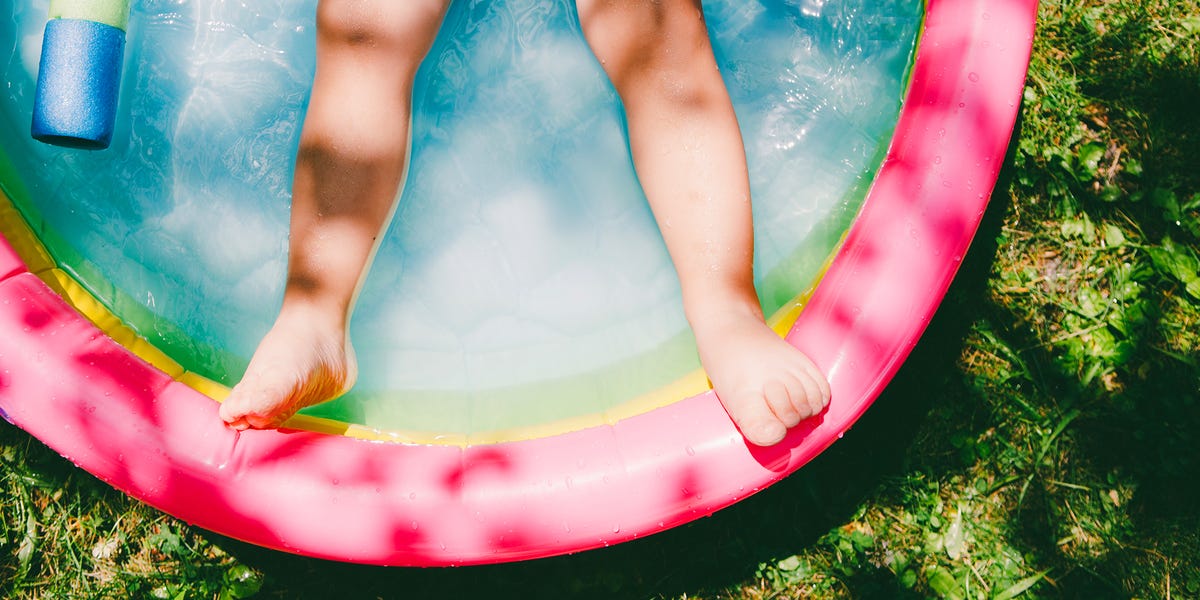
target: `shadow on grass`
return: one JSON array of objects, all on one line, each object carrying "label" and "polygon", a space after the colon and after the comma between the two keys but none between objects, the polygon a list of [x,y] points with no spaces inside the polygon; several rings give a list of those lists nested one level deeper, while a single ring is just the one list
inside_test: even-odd
[{"label": "shadow on grass", "polygon": [[[1198,304],[1175,279],[1145,256],[1148,248],[1171,236],[1178,245],[1197,249],[1200,233],[1187,222],[1200,223],[1196,214],[1182,214],[1154,199],[1168,193],[1181,203],[1200,194],[1200,171],[1195,168],[1200,149],[1200,112],[1195,111],[1195,99],[1200,93],[1200,43],[1173,38],[1167,27],[1144,14],[1146,4],[1120,5],[1133,12],[1123,23],[1107,28],[1075,23],[1056,33],[1062,39],[1083,40],[1069,68],[1077,76],[1091,116],[1083,123],[1058,124],[1064,129],[1082,126],[1107,149],[1095,178],[1073,189],[1068,203],[1096,223],[1114,223],[1141,238],[1127,258],[1151,272],[1143,279],[1139,299],[1147,308],[1134,331],[1115,333],[1126,346],[1113,355],[1066,359],[1064,349],[1044,331],[1033,331],[1016,308],[992,302],[985,313],[1008,347],[1017,350],[1029,369],[1034,391],[1030,396],[1047,415],[1041,427],[1052,429],[1075,410],[1048,463],[1027,466],[1032,482],[1010,524],[1019,544],[1044,567],[1053,568],[1057,591],[1067,597],[1106,597],[1166,593],[1175,572],[1175,589],[1200,590],[1200,505],[1195,499],[1200,483],[1200,354],[1170,352],[1171,336],[1196,336],[1167,312],[1174,305],[1187,305],[1194,319]],[[1051,322],[1071,310],[1063,306],[1043,306],[1030,309]],[[1057,219],[1043,208],[1028,208],[1025,217]],[[1106,380],[1086,374],[1095,368],[1113,375]],[[1055,301],[1074,302],[1072,289]],[[1098,245],[1092,256],[1111,252]],[[1136,163],[1145,169],[1126,169]]]},{"label": "shadow on grass", "polygon": [[[1110,393],[1097,393],[1099,408],[1095,417],[1079,423],[1081,444],[1099,469],[1126,474],[1136,482],[1138,489],[1132,513],[1140,524],[1161,521],[1200,521],[1200,504],[1194,500],[1200,481],[1200,352],[1193,350],[1188,356],[1171,356],[1161,350],[1169,345],[1161,311],[1153,311],[1136,348],[1118,368],[1125,386]],[[1093,59],[1082,63],[1084,82],[1099,103],[1116,109],[1114,130],[1141,130],[1145,174],[1131,186],[1133,193],[1168,189],[1181,198],[1200,196],[1200,171],[1196,167],[1200,149],[1200,113],[1196,109],[1196,98],[1200,96],[1200,44],[1188,35],[1181,39],[1158,29],[1152,20],[1133,15],[1118,27],[1099,37]],[[1155,243],[1163,236],[1174,236],[1176,242],[1197,250],[1200,232],[1182,229],[1177,215],[1166,214],[1155,202],[1125,200],[1111,205],[1096,204],[1097,211],[1120,210]],[[1165,280],[1151,290],[1153,304],[1160,308],[1175,302],[1188,302],[1194,311],[1200,304],[1176,282]],[[1129,47],[1141,40],[1151,41],[1137,48]],[[1200,220],[1193,207],[1190,220]],[[1194,338],[1195,330],[1179,333]]]}]

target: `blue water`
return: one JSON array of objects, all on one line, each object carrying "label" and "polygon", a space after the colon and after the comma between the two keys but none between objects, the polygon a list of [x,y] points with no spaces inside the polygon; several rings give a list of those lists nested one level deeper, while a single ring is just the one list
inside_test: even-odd
[{"label": "blue water", "polygon": [[[559,0],[457,0],[417,81],[411,170],[398,211],[360,297],[351,334],[362,366],[360,382],[348,397],[315,411],[382,428],[476,431],[595,412],[667,383],[698,366],[681,308],[677,281],[632,170],[617,98],[583,41],[570,4]],[[62,239],[67,268],[151,339],[206,375],[232,383],[275,315],[282,292],[293,157],[314,65],[314,1],[145,0],[134,4],[116,137],[109,151],[93,152],[46,147],[28,138],[31,106],[47,0],[17,0],[0,11],[0,64],[7,84],[0,98],[0,143],[21,176],[4,184],[24,212]],[[774,310],[808,285],[858,202],[892,129],[920,17],[919,0],[724,0],[705,3],[710,30],[746,141],[755,204],[757,269],[767,310]]]}]

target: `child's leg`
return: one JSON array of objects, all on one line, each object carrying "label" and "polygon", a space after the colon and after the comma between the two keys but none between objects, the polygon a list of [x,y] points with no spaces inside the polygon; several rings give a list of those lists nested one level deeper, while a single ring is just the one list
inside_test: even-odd
[{"label": "child's leg", "polygon": [[799,421],[820,412],[829,401],[828,383],[808,358],[774,334],[765,324],[753,283],[752,268],[753,237],[746,161],[736,118],[713,55],[699,0],[577,0],[582,27],[588,41],[622,98],[627,118],[631,150],[637,172],[681,281],[685,312],[695,333],[701,360],[719,398],[748,440],[761,446],[776,443]]},{"label": "child's leg", "polygon": [[347,337],[348,321],[358,287],[376,247],[376,241],[389,221],[404,173],[409,139],[411,93],[414,75],[432,44],[450,0],[320,0],[317,18],[317,66],[309,107],[303,124],[293,187],[288,274],[282,308],[276,322],[257,349],[242,380],[220,408],[221,417],[235,429],[276,427],[299,409],[337,396],[352,385],[357,371]]}]

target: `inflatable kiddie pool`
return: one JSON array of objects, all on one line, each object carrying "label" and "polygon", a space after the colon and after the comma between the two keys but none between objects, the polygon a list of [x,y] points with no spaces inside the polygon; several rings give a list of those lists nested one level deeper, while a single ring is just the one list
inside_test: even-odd
[{"label": "inflatable kiddie pool", "polygon": [[461,565],[526,559],[621,543],[713,513],[787,476],[837,440],[871,404],[913,347],[949,285],[985,209],[1014,124],[1034,29],[1035,0],[708,2],[705,8],[715,48],[742,123],[755,197],[757,283],[773,324],[827,373],[834,393],[831,406],[769,449],[747,445],[707,386],[678,303],[678,285],[629,163],[616,96],[589,55],[568,2],[455,3],[417,82],[411,170],[397,214],[361,295],[352,332],[363,376],[347,397],[308,410],[277,431],[232,432],[215,413],[276,311],[283,281],[291,162],[312,70],[313,1],[258,8],[215,0],[137,4],[130,18],[115,131],[108,150],[54,148],[32,140],[28,130],[47,3],[25,0],[0,14],[7,89],[0,97],[0,409],[4,417],[117,488],[190,523],[256,544],[322,558],[386,565]]}]

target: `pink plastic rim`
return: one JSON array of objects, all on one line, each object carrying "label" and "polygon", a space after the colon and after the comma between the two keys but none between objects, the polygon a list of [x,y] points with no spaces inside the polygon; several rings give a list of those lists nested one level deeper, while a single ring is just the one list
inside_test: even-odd
[{"label": "pink plastic rim", "polygon": [[825,413],[796,427],[780,445],[765,450],[748,446],[710,392],[617,423],[545,438],[467,448],[380,443],[303,431],[231,432],[216,418],[217,403],[141,361],[86,321],[26,268],[4,238],[0,237],[0,413],[108,484],[189,523],[254,544],[321,558],[384,565],[438,566],[505,562],[579,551],[642,537],[713,513],[794,472],[839,438],[867,409],[910,352],[940,302],[972,239],[999,172],[1016,117],[1034,31],[1036,0],[930,0],[911,80],[891,147],[846,241],[787,339],[807,352],[829,376],[835,400]]}]

